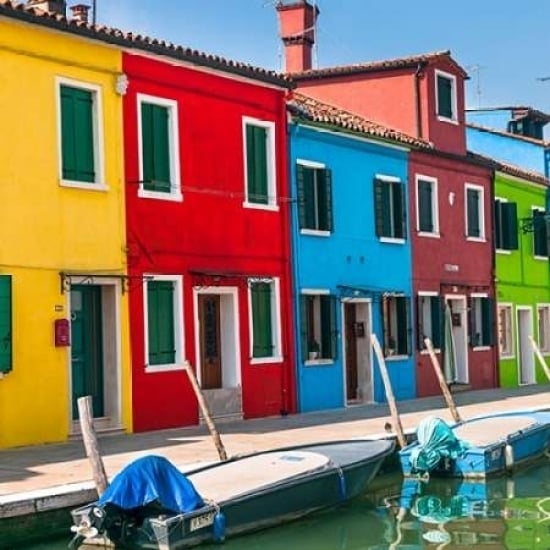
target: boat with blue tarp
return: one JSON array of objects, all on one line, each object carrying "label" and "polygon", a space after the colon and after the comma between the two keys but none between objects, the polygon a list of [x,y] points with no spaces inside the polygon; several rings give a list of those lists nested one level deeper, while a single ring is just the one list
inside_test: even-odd
[{"label": "boat with blue tarp", "polygon": [[394,441],[355,439],[290,447],[230,458],[225,461],[206,465],[184,474],[166,459],[158,456],[145,456],[131,463],[115,477],[107,490],[98,501],[72,511],[74,536],[70,546],[75,549],[84,543],[111,543],[118,548],[177,550],[205,542],[219,542],[228,537],[291,521],[316,511],[341,504],[364,492],[384,461],[394,450]]}]

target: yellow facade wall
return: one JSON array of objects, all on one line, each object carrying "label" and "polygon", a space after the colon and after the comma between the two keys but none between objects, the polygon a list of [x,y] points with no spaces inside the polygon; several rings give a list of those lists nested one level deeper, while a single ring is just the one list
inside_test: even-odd
[{"label": "yellow facade wall", "polygon": [[[73,428],[71,410],[71,348],[54,346],[53,327],[55,318],[69,318],[69,292],[62,290],[60,272],[101,274],[103,282],[111,274],[114,291],[110,299],[116,302],[116,319],[110,321],[115,333],[105,337],[116,338],[115,370],[111,373],[118,387],[117,419],[111,419],[120,429],[131,430],[130,370],[127,307],[122,275],[126,272],[122,116],[122,97],[115,92],[116,77],[121,73],[122,53],[115,48],[87,39],[0,17],[0,116],[3,130],[0,135],[0,273],[12,275],[13,370],[0,379],[0,448],[67,440]],[[99,191],[61,186],[58,124],[58,77],[99,87],[103,141],[99,148],[103,156],[106,189]],[[93,279],[79,281],[93,283]]]}]

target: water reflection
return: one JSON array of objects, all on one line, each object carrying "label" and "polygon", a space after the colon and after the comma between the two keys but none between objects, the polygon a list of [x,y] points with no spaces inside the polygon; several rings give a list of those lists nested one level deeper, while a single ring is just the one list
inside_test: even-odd
[{"label": "water reflection", "polygon": [[[517,550],[523,549],[546,550],[550,548],[550,463],[547,459],[510,477],[502,477],[483,482],[466,481],[451,479],[422,482],[415,480],[403,480],[399,475],[385,476],[376,480],[368,493],[353,502],[338,509],[321,513],[288,525],[232,539],[221,545],[199,547],[205,550],[384,550],[442,549],[451,550],[478,548]],[[69,537],[56,543],[33,546],[19,546],[16,550],[65,550]]]}]

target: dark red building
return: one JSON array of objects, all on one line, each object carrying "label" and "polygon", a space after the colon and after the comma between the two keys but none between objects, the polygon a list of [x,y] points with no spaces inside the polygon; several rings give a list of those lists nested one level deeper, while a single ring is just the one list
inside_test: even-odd
[{"label": "dark red building", "polygon": [[187,360],[196,372],[212,414],[217,419],[260,417],[295,411],[294,397],[290,253],[287,167],[286,96],[290,82],[274,73],[192,51],[156,44],[144,44],[146,52],[124,53],[123,70],[129,84],[124,97],[124,122],[128,261],[131,331],[133,410],[134,431],[141,431],[195,424],[199,421],[199,408],[185,369]]},{"label": "dark red building", "polygon": [[447,51],[388,60],[324,68],[313,68],[311,63],[318,9],[306,0],[282,2],[277,6],[281,35],[285,48],[287,73],[293,78],[299,91],[321,101],[333,104],[369,119],[432,143],[433,151],[411,150],[409,157],[409,193],[408,222],[411,237],[413,290],[416,306],[412,325],[416,341],[416,392],[420,397],[441,392],[424,344],[425,336],[432,340],[448,381],[456,388],[487,388],[496,386],[497,349],[495,339],[493,234],[492,230],[493,172],[486,162],[467,152],[464,109],[464,83],[467,75]]}]

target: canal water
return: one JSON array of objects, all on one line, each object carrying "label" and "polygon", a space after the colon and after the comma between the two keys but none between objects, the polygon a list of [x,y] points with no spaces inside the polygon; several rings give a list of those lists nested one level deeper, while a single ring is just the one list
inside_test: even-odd
[{"label": "canal water", "polygon": [[[545,459],[511,476],[495,478],[485,482],[454,480],[403,480],[399,475],[386,475],[378,477],[365,495],[340,508],[316,514],[297,522],[250,535],[231,539],[222,545],[199,547],[205,550],[392,550],[480,548],[490,550],[502,549],[513,550],[550,550],[550,461]],[[70,536],[60,540],[38,544],[16,546],[17,550],[66,550]]]}]

